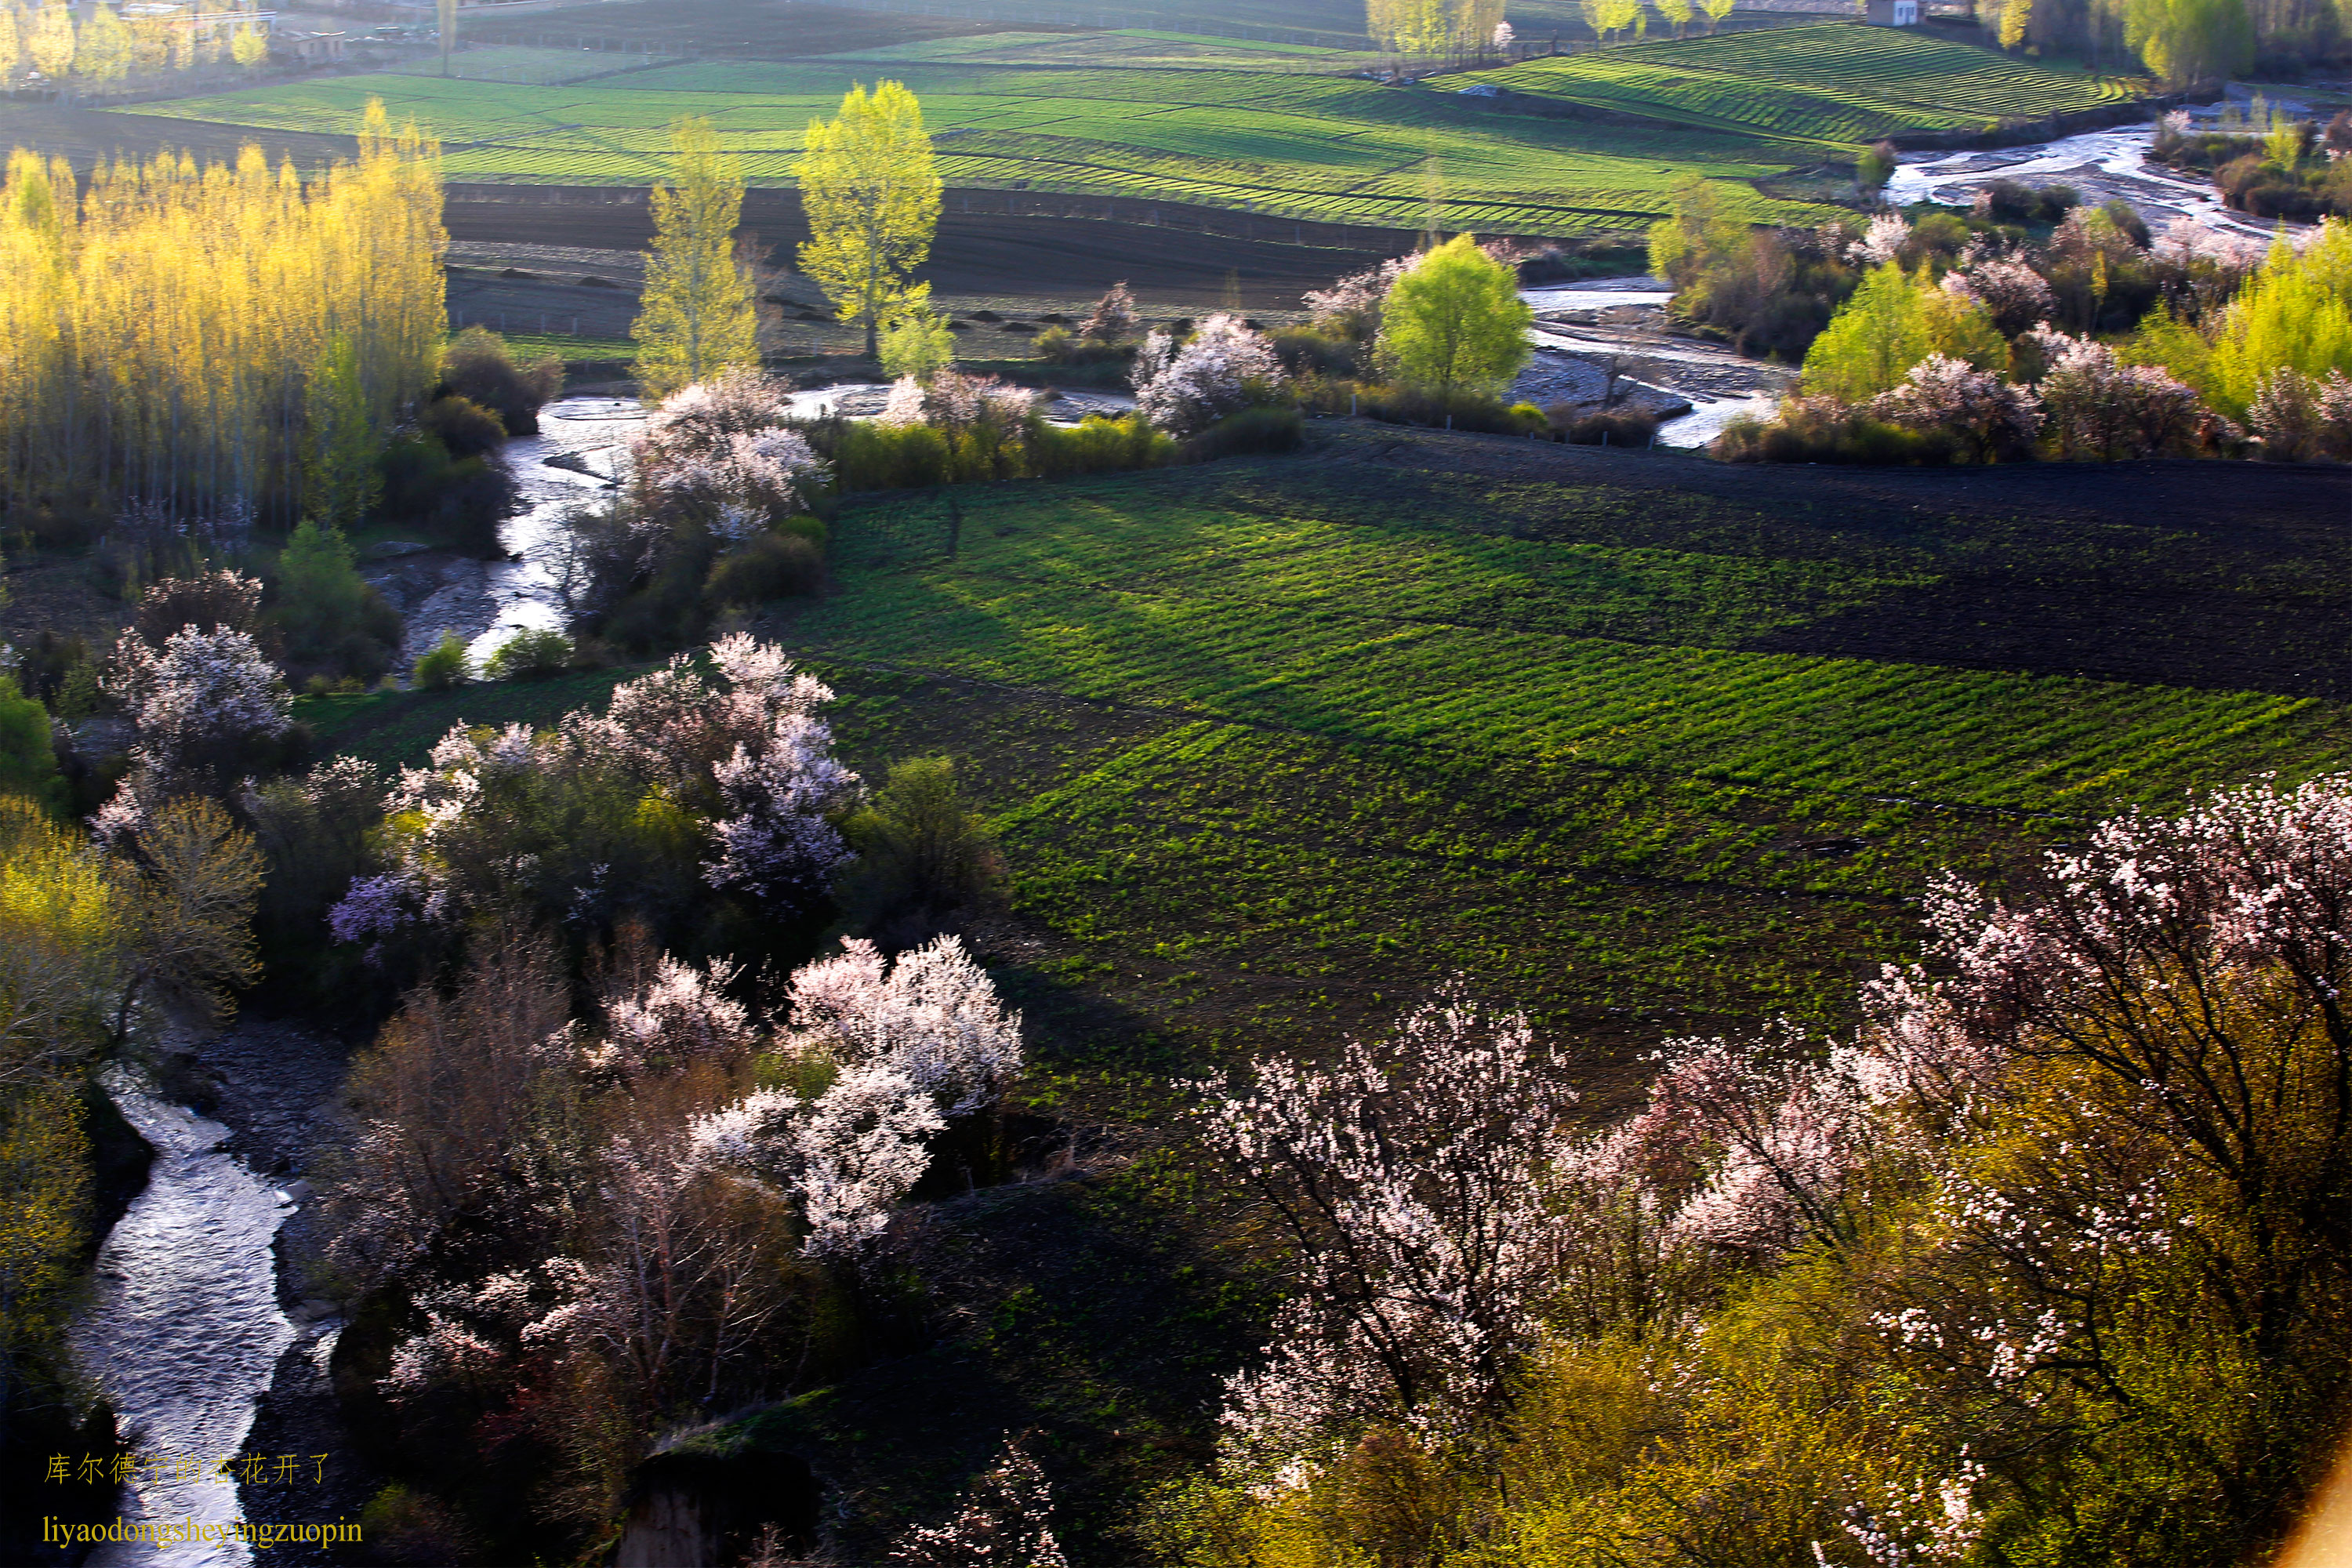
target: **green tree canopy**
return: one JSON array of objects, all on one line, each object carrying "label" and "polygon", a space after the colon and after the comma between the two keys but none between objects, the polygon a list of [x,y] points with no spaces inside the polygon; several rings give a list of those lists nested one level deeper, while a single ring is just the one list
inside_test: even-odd
[{"label": "green tree canopy", "polygon": [[2127,0],[2125,14],[2126,41],[2153,72],[2170,84],[2184,86],[2236,74],[2252,62],[2255,46],[2254,29],[2243,0]]},{"label": "green tree canopy", "polygon": [[887,321],[926,307],[929,286],[911,283],[908,275],[927,259],[940,216],[941,185],[917,98],[898,81],[883,80],[868,94],[861,83],[845,95],[834,121],[812,120],[797,170],[813,237],[798,249],[799,266],[824,291],[843,321],[864,325],[866,354],[877,354],[879,328]]},{"label": "green tree canopy", "polygon": [[1932,354],[1944,353],[1989,370],[2006,369],[2009,347],[1979,304],[1962,302],[1936,286],[1926,266],[1912,273],[1890,259],[1868,273],[1856,291],[1815,340],[1803,363],[1803,390],[1810,395],[1832,396],[1852,404],[1864,401],[1900,384],[1912,368]]},{"label": "green tree canopy", "polygon": [[1466,234],[1427,254],[1394,283],[1383,309],[1381,343],[1404,382],[1445,395],[1457,391],[1497,391],[1525,364],[1530,353],[1525,333],[1534,316],[1518,293],[1513,270],[1496,262]]}]

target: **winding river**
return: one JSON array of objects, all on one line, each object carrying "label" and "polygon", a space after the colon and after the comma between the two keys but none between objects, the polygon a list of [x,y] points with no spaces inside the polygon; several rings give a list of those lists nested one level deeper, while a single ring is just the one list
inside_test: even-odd
[{"label": "winding river", "polygon": [[[268,1387],[278,1356],[298,1336],[278,1305],[272,1243],[293,1204],[223,1149],[229,1129],[159,1098],[141,1081],[118,1068],[106,1074],[106,1088],[125,1118],[155,1150],[147,1184],[106,1237],[96,1263],[94,1300],[74,1334],[77,1357],[110,1396],[142,1466],[124,1494],[124,1520],[226,1526],[240,1516],[236,1487],[207,1472],[237,1452],[252,1426],[256,1400]],[[89,1561],[100,1568],[165,1563],[175,1568],[250,1563],[252,1552],[234,1542],[156,1548],[130,1542],[103,1546]]]}]

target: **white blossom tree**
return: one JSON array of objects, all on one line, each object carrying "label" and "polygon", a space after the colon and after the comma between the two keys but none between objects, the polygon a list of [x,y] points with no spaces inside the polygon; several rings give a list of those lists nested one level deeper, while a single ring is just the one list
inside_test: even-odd
[{"label": "white blossom tree", "polygon": [[1131,370],[1138,407],[1150,424],[1177,436],[1190,435],[1245,406],[1259,389],[1278,388],[1286,377],[1269,341],[1230,313],[1211,314],[1181,345],[1164,331],[1149,333]]},{"label": "white blossom tree", "polygon": [[1008,1439],[996,1468],[980,1477],[967,1491],[957,1514],[944,1525],[913,1527],[893,1546],[890,1561],[915,1568],[1066,1568],[1066,1561],[1051,1529],[1052,1493],[1041,1469],[1017,1440]]},{"label": "white blossom tree", "polygon": [[1383,1047],[1352,1040],[1329,1069],[1261,1059],[1230,1086],[1205,1084],[1204,1134],[1283,1220],[1303,1262],[1303,1289],[1279,1314],[1261,1367],[1229,1378],[1223,1423],[1226,1462],[1244,1475],[1269,1475],[1325,1452],[1374,1420],[1396,1421],[1441,1436],[1500,1408],[1512,1369],[1536,1332],[1535,1309],[1554,1274],[1558,1230],[1544,1198],[1554,1146],[1577,1099],[1521,1016],[1487,1013],[1456,982],[1403,1020]]}]

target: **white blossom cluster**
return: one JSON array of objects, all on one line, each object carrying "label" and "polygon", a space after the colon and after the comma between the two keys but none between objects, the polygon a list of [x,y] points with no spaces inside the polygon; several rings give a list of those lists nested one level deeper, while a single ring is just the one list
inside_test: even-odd
[{"label": "white blossom cluster", "polygon": [[725,542],[739,542],[763,530],[773,521],[804,509],[826,470],[801,433],[788,427],[793,410],[782,387],[755,371],[736,367],[709,382],[689,384],[665,401],[629,446],[629,467],[652,515],[667,516],[685,510],[699,515]]},{"label": "white blossom cluster", "polygon": [[699,1159],[756,1173],[793,1192],[807,1221],[810,1256],[856,1256],[881,1235],[894,1208],[929,1163],[926,1142],[954,1119],[983,1110],[998,1100],[1022,1062],[1021,1016],[1003,1008],[993,984],[954,936],[942,936],[888,963],[870,942],[851,940],[842,954],[804,966],[792,976],[789,1044],[803,1058],[832,1062],[839,1070],[830,1087],[808,1100],[780,1090],[763,1090],[695,1121],[689,1140]]},{"label": "white blossom cluster", "polygon": [[184,626],[155,648],[133,632],[125,633],[117,644],[103,686],[122,704],[134,727],[133,772],[91,819],[92,831],[103,843],[122,844],[163,801],[174,794],[205,793],[227,785],[250,766],[254,751],[281,737],[291,725],[291,695],[281,674],[247,633],[229,627]]},{"label": "white blossom cluster", "polygon": [[[709,834],[704,876],[713,887],[737,887],[770,905],[791,907],[811,895],[849,856],[830,818],[856,800],[860,780],[831,755],[831,730],[819,714],[833,694],[776,647],[739,634],[711,646],[716,682],[681,654],[661,670],[616,688],[604,715],[574,710],[548,732],[512,723],[500,731],[456,726],[432,749],[428,767],[404,769],[386,802],[394,865],[384,874],[359,879],[330,917],[338,941],[381,939],[415,922],[446,926],[538,868],[527,852],[499,864],[482,865],[483,846],[508,842],[501,825],[550,789],[614,773],[696,809]],[[583,915],[599,911],[598,868],[562,900]]]},{"label": "white blossom cluster", "polygon": [[1249,405],[1255,389],[1280,387],[1286,375],[1269,341],[1230,313],[1213,314],[1181,344],[1165,331],[1149,333],[1131,369],[1139,409],[1151,425],[1178,436],[1188,436]]},{"label": "white blossom cluster", "polygon": [[996,1468],[980,1478],[968,1490],[958,1513],[943,1526],[915,1526],[894,1545],[890,1561],[915,1568],[1066,1568],[1066,1561],[1051,1529],[1052,1495],[1042,1470],[1018,1442],[1008,1440]]}]

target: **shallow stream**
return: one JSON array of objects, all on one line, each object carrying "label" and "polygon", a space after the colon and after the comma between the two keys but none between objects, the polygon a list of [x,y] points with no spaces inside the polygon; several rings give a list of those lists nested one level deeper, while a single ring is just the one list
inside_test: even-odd
[{"label": "shallow stream", "polygon": [[[278,1300],[273,1242],[293,1203],[223,1149],[230,1130],[159,1097],[131,1075],[113,1068],[105,1085],[124,1117],[155,1150],[147,1184],[107,1237],[96,1262],[94,1300],[72,1336],[78,1359],[107,1394],[142,1465],[124,1494],[124,1519],[226,1526],[239,1516],[238,1489],[215,1468],[237,1453],[253,1424],[256,1400],[269,1384],[278,1358],[298,1337]],[[216,1545],[108,1545],[89,1559],[94,1568],[169,1563],[175,1568],[251,1563],[252,1552],[234,1540]]]}]

